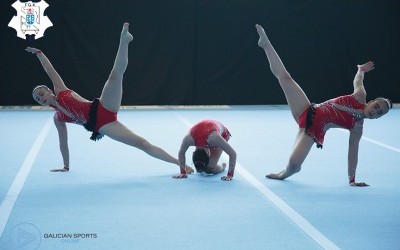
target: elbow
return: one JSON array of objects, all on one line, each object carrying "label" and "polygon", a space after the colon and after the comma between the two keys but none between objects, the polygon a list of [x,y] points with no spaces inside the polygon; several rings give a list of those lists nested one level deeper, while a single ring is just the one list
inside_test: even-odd
[{"label": "elbow", "polygon": [[353,85],[357,90],[357,88],[361,88],[363,85],[363,81],[360,79],[356,79],[353,81]]}]

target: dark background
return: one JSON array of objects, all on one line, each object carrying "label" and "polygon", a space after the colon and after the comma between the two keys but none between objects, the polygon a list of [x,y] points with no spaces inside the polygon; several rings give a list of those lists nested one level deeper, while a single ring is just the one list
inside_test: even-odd
[{"label": "dark background", "polygon": [[123,105],[175,105],[224,104],[228,105],[255,104],[287,104],[277,81],[270,71],[265,54],[257,45],[258,36],[254,27],[256,23],[263,25],[270,39],[291,75],[301,85],[311,101],[320,102],[340,95],[352,93],[352,81],[357,69],[356,65],[373,59],[377,69],[367,74],[364,82],[370,99],[380,96],[388,97],[396,103],[400,102],[399,65],[400,47],[400,0],[247,0],[153,0],[139,1],[133,0],[97,1],[90,0],[46,1],[49,5],[45,13],[53,23],[53,27],[48,28],[43,38],[26,40],[17,37],[15,30],[7,26],[16,11],[10,5],[15,1],[1,0],[0,5],[0,36],[1,48],[0,73],[1,105],[28,105],[35,104],[31,96],[32,87],[38,84],[52,85],[36,57],[23,51],[27,46],[39,48],[46,54],[69,88],[74,90],[87,99],[99,96],[113,64],[123,23],[129,21],[134,39],[130,46],[129,65],[124,77],[124,88]]}]

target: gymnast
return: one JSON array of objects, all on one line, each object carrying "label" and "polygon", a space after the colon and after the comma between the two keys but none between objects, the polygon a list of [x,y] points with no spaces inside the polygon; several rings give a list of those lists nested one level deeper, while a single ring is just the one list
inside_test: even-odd
[{"label": "gymnast", "polygon": [[357,66],[358,70],[353,81],[354,91],[351,95],[340,96],[336,98],[328,100],[320,104],[312,104],[299,85],[293,79],[284,66],[280,58],[273,47],[264,30],[261,25],[255,25],[259,36],[258,45],[265,51],[272,72],[278,80],[283,91],[294,119],[298,123],[299,129],[289,161],[285,169],[278,173],[272,173],[265,176],[268,178],[282,180],[300,171],[302,165],[315,141],[317,148],[322,148],[326,131],[330,128],[337,127],[349,130],[348,163],[348,181],[351,186],[368,186],[368,184],[361,182],[356,182],[355,178],[358,159],[359,142],[362,136],[364,119],[376,119],[381,117],[387,113],[392,107],[392,103],[388,98],[379,97],[366,103],[366,91],[363,84],[364,74],[374,69],[374,63],[370,61],[364,64]]},{"label": "gymnast", "polygon": [[195,150],[192,155],[192,159],[196,170],[199,173],[211,174],[211,175],[220,173],[224,171],[226,167],[225,163],[217,165],[223,151],[229,155],[229,167],[227,176],[220,177],[222,181],[231,181],[234,175],[234,171],[236,162],[236,152],[228,143],[229,138],[230,140],[231,135],[228,129],[218,121],[210,120],[204,120],[199,122],[191,128],[188,134],[183,138],[180,149],[178,154],[178,158],[180,162],[180,174],[172,177],[178,179],[187,178],[186,163],[185,153],[190,146],[196,146]]},{"label": "gymnast", "polygon": [[[41,105],[45,106],[49,106],[55,109],[55,114],[53,120],[58,132],[59,140],[59,144],[64,166],[60,169],[53,169],[52,172],[67,172],[70,168],[67,129],[66,123],[72,123],[83,125],[88,131],[92,132],[91,139],[95,141],[100,139],[105,135],[112,139],[137,148],[151,156],[164,161],[175,164],[180,166],[179,161],[160,148],[153,145],[143,138],[135,134],[117,119],[117,114],[120,109],[123,89],[122,86],[123,76],[128,64],[128,45],[134,39],[129,32],[129,23],[124,23],[120,37],[119,46],[118,50],[112,70],[104,86],[101,96],[93,101],[89,101],[83,98],[72,90],[67,88],[62,79],[42,51],[35,48],[27,47],[25,51],[35,54],[41,63],[43,68],[51,80],[53,85],[54,92],[45,85],[41,85],[34,87],[32,94],[34,99]],[[186,172],[193,173],[193,169],[187,166]]]}]

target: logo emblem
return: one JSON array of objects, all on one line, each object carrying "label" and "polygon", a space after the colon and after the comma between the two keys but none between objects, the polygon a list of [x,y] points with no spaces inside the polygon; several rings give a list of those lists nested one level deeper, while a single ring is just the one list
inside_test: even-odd
[{"label": "logo emblem", "polygon": [[17,36],[23,39],[27,39],[25,35],[35,35],[35,39],[43,37],[45,30],[53,25],[49,18],[43,14],[45,10],[49,5],[43,0],[36,2],[29,1],[27,2],[21,2],[18,0],[11,5],[17,12],[17,16],[13,16],[13,17],[9,23],[8,26],[15,29],[17,32]]},{"label": "logo emblem", "polygon": [[39,247],[41,243],[41,234],[39,230],[35,225],[28,223],[20,223],[13,228],[10,234],[10,241],[6,246],[4,249],[19,249],[30,250],[39,249]]}]

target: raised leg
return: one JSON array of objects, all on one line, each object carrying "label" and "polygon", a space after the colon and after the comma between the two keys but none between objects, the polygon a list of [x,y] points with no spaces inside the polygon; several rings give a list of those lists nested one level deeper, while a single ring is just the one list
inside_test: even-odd
[{"label": "raised leg", "polygon": [[284,66],[280,58],[273,47],[266,34],[264,30],[261,26],[257,24],[256,27],[258,33],[260,37],[258,44],[261,48],[263,48],[267,56],[270,66],[272,72],[279,81],[281,87],[284,92],[287,101],[293,116],[297,123],[298,118],[306,108],[310,106],[310,102],[304,92],[301,88],[293,79]]},{"label": "raised leg", "polygon": [[119,48],[116,56],[113,68],[106,82],[101,95],[100,101],[105,108],[113,112],[118,112],[121,104],[122,94],[122,87],[123,75],[127,67],[128,63],[128,45],[133,39],[132,35],[129,32],[129,23],[124,23],[120,38]]}]

